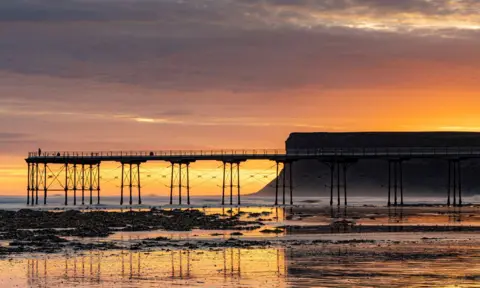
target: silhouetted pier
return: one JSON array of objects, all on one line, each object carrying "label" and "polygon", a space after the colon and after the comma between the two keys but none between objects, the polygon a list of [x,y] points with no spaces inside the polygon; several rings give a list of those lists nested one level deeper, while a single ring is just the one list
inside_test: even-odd
[{"label": "silhouetted pier", "polygon": [[[43,190],[43,204],[47,204],[48,191],[51,191],[49,181],[59,181],[65,194],[65,205],[68,205],[68,193],[73,191],[74,199],[73,205],[77,205],[77,195],[81,192],[81,204],[85,206],[85,197],[90,205],[101,203],[101,164],[107,162],[119,162],[121,167],[120,204],[124,205],[124,193],[126,189],[129,193],[128,205],[133,205],[134,189],[137,194],[137,203],[142,205],[141,190],[141,165],[147,162],[162,161],[171,163],[170,184],[170,206],[174,203],[173,195],[176,190],[178,197],[178,204],[182,205],[184,188],[186,192],[187,205],[190,205],[190,164],[199,161],[220,161],[223,165],[223,179],[221,205],[241,205],[241,189],[240,172],[241,164],[250,160],[261,160],[272,161],[276,163],[275,195],[274,204],[279,205],[287,205],[287,187],[289,195],[289,205],[293,205],[294,189],[293,176],[294,162],[305,160],[317,160],[326,164],[330,169],[330,205],[334,205],[334,193],[336,187],[337,195],[337,206],[342,205],[341,196],[343,191],[343,205],[348,205],[347,188],[347,172],[349,167],[359,161],[366,159],[383,159],[388,165],[388,206],[404,206],[403,183],[403,163],[412,159],[442,159],[448,162],[448,188],[446,205],[462,206],[462,161],[480,158],[480,147],[409,147],[397,148],[333,148],[301,150],[233,150],[191,151],[131,151],[113,152],[107,151],[85,152],[30,152],[26,160],[28,168],[27,205],[39,205],[39,191]],[[60,170],[54,180],[49,180],[48,173],[56,168]],[[283,194],[279,204],[279,192]],[[280,187],[280,175],[283,179]],[[235,202],[234,195],[235,191],[237,198]]]}]

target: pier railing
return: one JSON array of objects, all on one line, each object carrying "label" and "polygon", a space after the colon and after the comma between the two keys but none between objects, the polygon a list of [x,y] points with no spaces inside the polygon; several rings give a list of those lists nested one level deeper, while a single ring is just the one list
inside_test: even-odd
[{"label": "pier railing", "polygon": [[28,152],[28,159],[49,158],[103,158],[146,157],[191,157],[196,158],[222,156],[232,156],[259,157],[263,156],[267,157],[284,156],[295,157],[312,156],[325,157],[338,156],[349,157],[400,156],[406,157],[411,156],[480,156],[480,147],[391,147],[387,148],[327,148],[305,149],[241,149],[209,150],[174,150],[152,151],[85,151],[81,152],[69,151],[64,151]]}]

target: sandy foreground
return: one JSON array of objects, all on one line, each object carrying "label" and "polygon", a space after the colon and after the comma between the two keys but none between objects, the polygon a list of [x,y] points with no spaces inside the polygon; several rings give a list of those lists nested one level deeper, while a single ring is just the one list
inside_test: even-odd
[{"label": "sandy foreground", "polygon": [[[449,208],[445,207],[410,207],[406,208],[362,207],[343,209],[296,207],[281,209],[273,207],[244,207],[229,209],[213,208],[196,211],[154,211],[114,213],[110,212],[39,212],[29,211],[1,213],[2,228],[0,244],[0,287],[96,286],[101,287],[301,287],[443,287],[480,287],[480,215],[478,207]],[[176,227],[161,227],[166,220],[175,223]],[[105,221],[113,225],[97,229],[92,229]]]}]

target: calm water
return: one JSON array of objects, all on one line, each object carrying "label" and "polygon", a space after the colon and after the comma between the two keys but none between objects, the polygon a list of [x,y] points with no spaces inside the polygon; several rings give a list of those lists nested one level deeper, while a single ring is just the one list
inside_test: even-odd
[{"label": "calm water", "polygon": [[[54,254],[30,254],[14,255],[0,258],[0,287],[480,287],[480,239],[478,232],[363,233],[318,234],[314,232],[286,232],[275,235],[265,235],[256,231],[244,232],[243,239],[267,239],[274,242],[269,247],[250,249],[233,248],[205,249],[186,251],[165,247],[161,250],[144,251],[116,250],[107,251],[65,252]],[[480,226],[480,208],[451,209],[430,207],[426,208],[393,209],[368,207],[334,211],[335,216],[357,217],[357,223],[363,225],[447,225]],[[324,209],[315,208],[323,205],[320,201],[300,210],[305,217],[289,217],[289,209],[259,207],[241,208],[245,213],[268,211],[267,228],[282,225],[300,225],[304,227],[329,224],[331,217]],[[108,237],[107,241],[115,241],[126,247],[145,238],[162,236],[184,241],[229,239],[231,231],[207,231],[198,230],[187,232],[150,231],[146,232],[121,232]],[[319,240],[350,240],[355,239],[374,240],[374,243],[352,244],[325,244],[298,246],[280,243],[285,240]],[[2,203],[4,207],[15,209],[26,207],[19,197]],[[267,205],[271,199],[250,199],[243,202],[249,205]],[[211,198],[197,198],[194,203],[214,206]],[[226,213],[224,208],[206,208],[205,213]],[[364,199],[358,199],[355,205],[370,204]],[[429,199],[428,204],[442,199]],[[82,241],[97,241],[101,239],[85,239]],[[238,208],[234,208],[232,213],[238,212]],[[112,207],[117,203],[112,199]],[[221,233],[214,237],[211,233]],[[9,245],[5,241],[0,245]]]},{"label": "calm water", "polygon": [[[0,209],[14,209],[27,208],[26,201],[26,197],[18,196],[0,196]],[[382,206],[386,205],[387,197],[349,197],[349,205],[354,206],[371,205]],[[294,197],[294,205],[319,206],[327,206],[329,202],[329,197]],[[242,196],[242,206],[270,206],[274,204],[274,196],[270,197],[262,197]],[[221,196],[192,196],[191,200],[191,204],[197,206],[219,206],[221,203]],[[445,204],[446,197],[407,197],[404,204],[417,204],[421,203],[434,204]],[[168,197],[161,196],[155,197],[147,197],[142,197],[144,206],[149,207],[160,207],[168,205],[169,201]],[[64,197],[61,195],[52,195],[48,197],[48,206],[43,206],[43,197],[39,194],[39,205],[37,207],[64,207]],[[119,197],[108,196],[101,198],[101,206],[93,205],[93,206],[102,208],[115,207],[119,206]],[[480,195],[469,197],[464,197],[464,203],[480,203]],[[73,208],[73,197],[68,198],[69,207]],[[81,204],[81,200],[78,196],[76,204]],[[125,203],[128,203],[128,198],[124,197]],[[229,197],[225,202],[229,203]],[[85,198],[86,203],[90,200]],[[234,203],[236,203],[236,198],[234,198]],[[174,199],[175,203],[179,199]],[[93,202],[95,205],[96,197]],[[287,205],[289,200],[287,197]],[[134,198],[134,206],[136,200]],[[280,196],[279,201],[282,201]],[[182,200],[185,202],[185,198]]]},{"label": "calm water", "polygon": [[79,255],[34,255],[24,258],[13,258],[0,261],[0,287],[195,287],[350,287],[354,286],[373,287],[480,287],[480,247],[478,242],[465,242],[455,244],[449,243],[436,243],[361,245],[329,245],[306,249],[301,247],[295,248],[227,249],[196,251],[179,251],[135,252],[129,251],[89,252]]}]

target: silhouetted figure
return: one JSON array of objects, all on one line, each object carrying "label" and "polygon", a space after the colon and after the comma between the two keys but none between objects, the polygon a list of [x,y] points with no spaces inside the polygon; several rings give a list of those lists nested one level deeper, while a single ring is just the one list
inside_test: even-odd
[{"label": "silhouetted figure", "polygon": [[41,156],[42,151],[40,147],[38,150],[38,156]]}]

